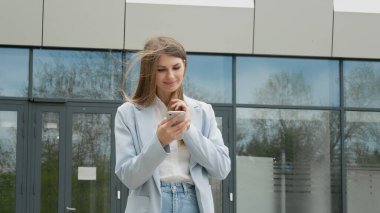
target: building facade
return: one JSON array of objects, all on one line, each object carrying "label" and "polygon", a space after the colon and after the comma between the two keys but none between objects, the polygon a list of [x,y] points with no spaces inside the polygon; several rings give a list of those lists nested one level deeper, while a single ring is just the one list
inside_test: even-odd
[{"label": "building facade", "polygon": [[380,28],[376,27],[380,21],[380,3],[370,0],[185,0],[65,0],[0,0],[0,212],[8,213],[124,212],[128,191],[115,176],[114,117],[118,106],[123,103],[120,88],[132,95],[137,83],[138,65],[129,72],[130,58],[135,50],[140,50],[148,38],[160,35],[172,36],[181,42],[189,54],[187,72],[184,86],[186,95],[212,104],[226,144],[229,148],[233,169],[225,181],[210,180],[214,195],[215,213],[243,213],[248,212],[271,213],[297,212],[314,213],[340,213],[377,212],[380,206],[380,83]]}]

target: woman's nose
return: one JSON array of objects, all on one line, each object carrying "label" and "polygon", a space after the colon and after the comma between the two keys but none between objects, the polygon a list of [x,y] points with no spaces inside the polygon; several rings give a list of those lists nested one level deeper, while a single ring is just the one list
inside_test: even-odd
[{"label": "woman's nose", "polygon": [[169,78],[173,78],[174,76],[174,74],[173,70],[169,69],[167,73],[167,77]]}]

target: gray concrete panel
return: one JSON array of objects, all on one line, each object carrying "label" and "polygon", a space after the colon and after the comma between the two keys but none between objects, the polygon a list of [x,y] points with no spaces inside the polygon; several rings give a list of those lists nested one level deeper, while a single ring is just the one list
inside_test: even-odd
[{"label": "gray concrete panel", "polygon": [[17,1],[11,0],[1,0],[0,3],[0,44],[9,45],[25,45],[40,46],[42,38],[42,16],[43,0],[21,0]]},{"label": "gray concrete panel", "polygon": [[306,56],[331,56],[332,46],[333,1],[331,0],[255,0],[255,7],[254,54],[260,54],[291,55]]},{"label": "gray concrete panel", "polygon": [[142,49],[145,42],[148,38],[160,35],[172,36],[181,42],[187,51],[202,52],[233,53],[252,53],[254,8],[218,7],[196,6],[151,4],[127,3],[126,10],[126,22],[125,45],[125,49]]},{"label": "gray concrete panel", "polygon": [[334,25],[333,48],[333,56],[336,57],[364,58],[380,58],[380,29],[379,25],[380,21],[380,14],[368,13],[346,12],[335,12],[334,17]]},{"label": "gray concrete panel", "polygon": [[123,49],[124,31],[125,0],[63,0],[50,0],[45,2],[44,15],[43,46],[67,47],[92,48]]}]

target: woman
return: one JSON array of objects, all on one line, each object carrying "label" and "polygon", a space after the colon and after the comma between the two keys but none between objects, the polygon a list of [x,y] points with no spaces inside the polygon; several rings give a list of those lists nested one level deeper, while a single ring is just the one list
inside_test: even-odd
[{"label": "woman", "polygon": [[[128,188],[130,192],[125,213],[147,212],[152,213],[169,212],[194,213],[198,212],[205,213],[214,212],[211,188],[208,178],[225,179],[230,170],[230,161],[228,148],[224,145],[221,133],[217,127],[214,112],[211,105],[189,98],[183,95],[182,83],[186,72],[187,58],[185,50],[180,43],[170,37],[157,37],[149,40],[145,45],[140,57],[141,61],[140,75],[137,89],[132,99],[122,105],[118,108],[115,120],[116,160],[115,172],[119,178]],[[169,120],[165,117],[168,110],[179,111],[185,111],[186,119],[178,124],[179,116]]]}]

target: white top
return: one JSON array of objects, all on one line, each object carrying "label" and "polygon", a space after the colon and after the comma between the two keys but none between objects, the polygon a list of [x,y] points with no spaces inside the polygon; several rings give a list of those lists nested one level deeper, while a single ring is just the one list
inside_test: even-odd
[{"label": "white top", "polygon": [[[166,182],[178,183],[178,182],[194,184],[190,175],[189,168],[190,154],[185,144],[181,141],[174,140],[169,144],[170,148],[170,152],[159,166],[160,180]],[[155,112],[156,118],[155,116],[154,120],[158,125],[165,116],[166,118],[167,108],[163,102],[157,97],[153,105]]]}]

